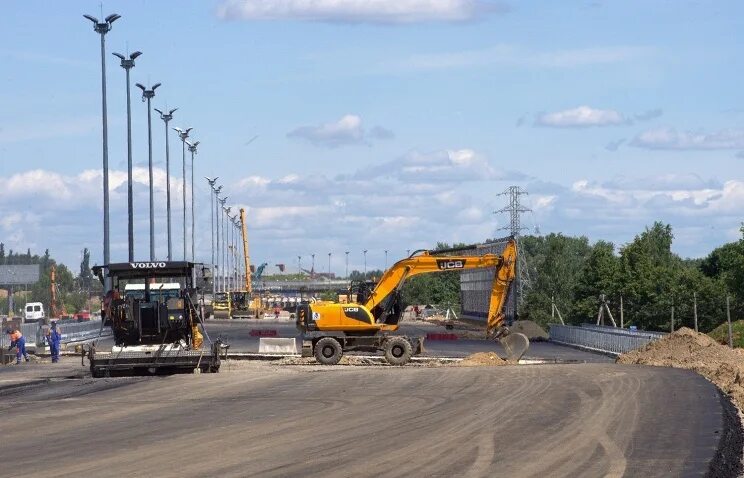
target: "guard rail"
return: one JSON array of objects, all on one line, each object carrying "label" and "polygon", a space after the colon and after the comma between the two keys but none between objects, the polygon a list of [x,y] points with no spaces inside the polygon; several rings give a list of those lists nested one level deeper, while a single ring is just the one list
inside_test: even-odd
[{"label": "guard rail", "polygon": [[615,356],[641,347],[662,337],[664,335],[642,331],[633,331],[611,327],[593,326],[585,327],[551,324],[549,334],[551,342],[574,346]]},{"label": "guard rail", "polygon": [[[89,340],[102,336],[109,336],[112,330],[108,327],[101,327],[101,320],[93,320],[84,322],[59,322],[58,327],[62,336],[61,341],[63,344],[73,342]],[[45,345],[45,326],[40,323],[25,323],[20,326],[20,331],[26,339],[27,347],[32,348]],[[9,337],[3,329],[0,339],[0,348],[6,349],[10,344]]]}]

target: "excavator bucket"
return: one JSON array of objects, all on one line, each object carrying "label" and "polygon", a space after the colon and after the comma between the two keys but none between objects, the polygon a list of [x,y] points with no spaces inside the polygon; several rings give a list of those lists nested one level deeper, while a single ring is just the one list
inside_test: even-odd
[{"label": "excavator bucket", "polygon": [[525,354],[529,347],[529,339],[523,333],[512,332],[500,338],[499,341],[506,351],[508,360],[516,362]]}]

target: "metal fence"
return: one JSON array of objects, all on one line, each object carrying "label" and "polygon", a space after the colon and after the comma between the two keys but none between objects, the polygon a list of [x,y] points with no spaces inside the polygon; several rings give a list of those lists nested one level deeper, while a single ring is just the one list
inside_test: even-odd
[{"label": "metal fence", "polygon": [[[64,322],[57,324],[62,336],[62,343],[67,343],[94,339],[100,335],[107,336],[111,334],[111,329],[108,327],[101,327],[101,320],[93,320],[82,322]],[[20,325],[20,331],[25,338],[27,346],[32,348],[36,345],[44,345],[44,340],[46,327],[39,323],[29,323]],[[0,339],[0,347],[6,349],[10,344],[9,337],[3,329]]]},{"label": "metal fence", "polygon": [[660,338],[665,335],[653,332],[635,331],[611,327],[588,325],[582,327],[551,324],[549,333],[551,341],[562,344],[575,346],[612,355],[618,355],[641,347]]},{"label": "metal fence", "polygon": [[632,336],[646,336],[653,339],[662,338],[668,334],[664,332],[644,331],[615,327],[611,326],[583,323],[580,327],[603,332],[607,332]]}]

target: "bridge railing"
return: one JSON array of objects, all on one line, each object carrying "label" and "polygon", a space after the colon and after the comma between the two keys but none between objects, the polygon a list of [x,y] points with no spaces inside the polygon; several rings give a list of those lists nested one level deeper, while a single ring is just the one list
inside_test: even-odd
[{"label": "bridge railing", "polygon": [[[63,344],[94,339],[99,336],[107,336],[111,335],[111,329],[105,326],[101,328],[101,319],[82,322],[61,322],[58,326],[62,336],[62,342]],[[45,340],[45,334],[47,326],[40,323],[23,323],[19,328],[21,334],[25,337],[27,346],[31,348],[46,345]],[[10,339],[3,329],[0,339],[0,348],[7,349],[10,344]]]},{"label": "bridge railing", "polygon": [[665,334],[641,331],[634,331],[612,327],[594,326],[573,326],[550,324],[550,341],[561,344],[574,346],[611,355],[617,355],[637,349],[661,338]]}]

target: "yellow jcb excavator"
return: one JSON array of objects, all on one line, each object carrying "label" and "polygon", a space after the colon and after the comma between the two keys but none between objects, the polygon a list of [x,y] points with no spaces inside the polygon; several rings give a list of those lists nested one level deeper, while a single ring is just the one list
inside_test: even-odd
[{"label": "yellow jcb excavator", "polygon": [[409,257],[399,261],[386,271],[374,287],[364,282],[353,284],[349,294],[357,293],[356,303],[344,303],[318,302],[300,306],[297,315],[297,327],[303,335],[303,349],[311,351],[319,363],[332,365],[338,363],[344,352],[354,350],[383,351],[387,362],[393,365],[402,365],[408,362],[413,355],[423,351],[423,337],[410,337],[391,333],[398,330],[401,316],[400,293],[405,280],[419,274],[487,268],[495,268],[485,333],[488,338],[498,339],[504,347],[510,360],[518,360],[526,352],[530,342],[524,334],[510,332],[504,323],[503,307],[506,301],[510,285],[515,276],[517,252],[516,241],[510,240],[501,255],[488,254],[481,256],[446,256],[434,255],[429,251],[416,251]]}]

